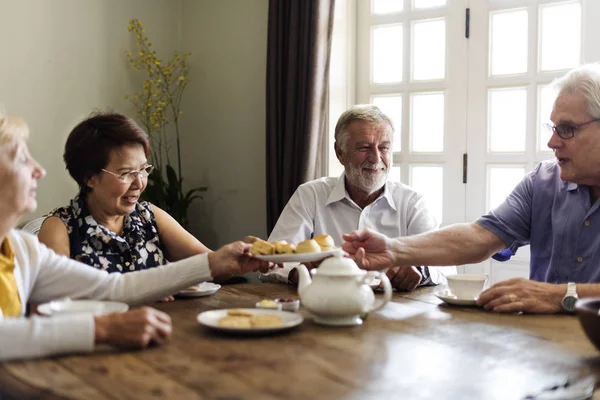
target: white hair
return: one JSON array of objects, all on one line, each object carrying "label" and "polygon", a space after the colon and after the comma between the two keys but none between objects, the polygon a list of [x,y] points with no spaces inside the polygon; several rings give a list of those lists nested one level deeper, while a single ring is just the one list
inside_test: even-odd
[{"label": "white hair", "polygon": [[559,95],[563,93],[569,94],[579,92],[585,97],[587,112],[592,118],[600,118],[600,64],[595,63],[583,65],[573,69],[562,77],[555,80],[553,85]]},{"label": "white hair", "polygon": [[0,144],[19,138],[26,140],[29,135],[29,129],[26,123],[22,118],[13,116],[5,116],[0,110]]},{"label": "white hair", "polygon": [[390,118],[381,111],[377,106],[370,104],[360,104],[358,105],[354,105],[342,113],[337,122],[335,129],[335,140],[340,148],[345,152],[348,133],[346,128],[354,121],[362,121],[372,125],[377,126],[384,124],[388,124],[394,132],[394,128]]}]

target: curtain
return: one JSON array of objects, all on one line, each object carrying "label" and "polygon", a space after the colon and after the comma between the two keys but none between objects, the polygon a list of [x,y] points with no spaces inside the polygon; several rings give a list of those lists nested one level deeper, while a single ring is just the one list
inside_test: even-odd
[{"label": "curtain", "polygon": [[287,202],[293,193],[300,184],[316,178],[318,173],[317,166],[321,137],[326,133],[330,51],[333,26],[334,0],[270,0],[268,22],[266,136],[267,159],[266,166],[267,190],[267,228],[270,233]]}]

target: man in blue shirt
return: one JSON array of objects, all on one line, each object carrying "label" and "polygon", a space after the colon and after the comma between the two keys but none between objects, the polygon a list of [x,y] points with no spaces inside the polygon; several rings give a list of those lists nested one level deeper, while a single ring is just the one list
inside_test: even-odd
[{"label": "man in blue shirt", "polygon": [[543,162],[527,175],[500,206],[472,223],[454,225],[438,231],[407,238],[390,239],[371,231],[357,231],[344,236],[344,249],[353,255],[362,268],[372,269],[391,262],[396,265],[434,265],[463,264],[483,261],[504,248],[509,248],[514,252],[520,246],[531,244],[530,279],[512,279],[496,284],[481,294],[477,303],[487,309],[499,312],[522,312],[548,313],[573,310],[576,298],[600,296],[600,209],[600,119],[600,65],[593,64],[576,68],[555,82],[558,93],[551,116],[552,123],[547,126],[553,132],[548,145],[554,152],[556,160]]}]

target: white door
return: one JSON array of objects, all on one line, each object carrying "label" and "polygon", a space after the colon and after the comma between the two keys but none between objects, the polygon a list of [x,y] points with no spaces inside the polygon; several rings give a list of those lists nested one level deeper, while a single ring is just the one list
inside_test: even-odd
[{"label": "white door", "polygon": [[464,221],[465,189],[463,183],[462,158],[466,148],[466,136],[467,73],[464,64],[467,54],[467,41],[464,35],[464,15],[467,0],[375,0],[357,2],[358,25],[356,74],[357,78],[357,103],[374,103],[391,117],[395,126],[394,149],[394,165],[389,179],[405,182],[426,196],[430,206],[443,225]]},{"label": "white door", "polygon": [[[469,42],[468,77],[467,137],[468,169],[466,191],[466,220],[471,221],[498,205],[522,178],[542,160],[554,158],[547,145],[549,136],[542,127],[542,123],[549,121],[554,95],[548,85],[567,70],[581,64],[581,1],[522,0],[518,1],[494,0],[470,0],[471,32]],[[529,247],[520,249],[510,261],[502,263],[493,260],[464,267],[465,272],[489,272],[491,283],[517,276],[529,277]]]}]

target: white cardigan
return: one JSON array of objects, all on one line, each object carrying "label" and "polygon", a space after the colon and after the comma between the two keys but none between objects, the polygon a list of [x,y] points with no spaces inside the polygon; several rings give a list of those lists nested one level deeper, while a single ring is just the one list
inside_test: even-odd
[{"label": "white cardigan", "polygon": [[[36,236],[12,229],[8,236],[15,255],[15,276],[22,305],[21,316],[25,315],[26,302],[41,303],[61,298],[109,300],[120,301],[133,305],[146,303],[163,298],[191,285],[212,279],[209,267],[207,254],[197,255],[184,260],[156,268],[124,274],[117,273],[109,274],[55,253],[39,242]],[[95,332],[93,315],[68,315],[55,317],[7,318],[0,320],[0,361],[18,358],[31,358],[71,352],[88,352],[94,350]]]}]

